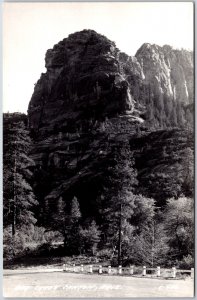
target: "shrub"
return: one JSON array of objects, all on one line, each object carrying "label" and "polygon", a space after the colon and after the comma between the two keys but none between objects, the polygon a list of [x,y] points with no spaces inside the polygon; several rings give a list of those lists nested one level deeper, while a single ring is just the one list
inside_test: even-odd
[{"label": "shrub", "polygon": [[44,232],[44,238],[46,242],[51,243],[58,243],[62,242],[64,238],[60,232],[56,231],[46,231],[48,232]]},{"label": "shrub", "polygon": [[13,238],[12,234],[11,229],[12,228],[8,227],[4,229],[3,236],[3,244],[4,242],[3,249],[3,253],[4,259],[9,260],[16,256],[23,254],[25,247],[25,240],[22,232],[18,231],[17,230]]},{"label": "shrub", "polygon": [[37,249],[35,251],[35,255],[38,256],[43,256],[45,257],[50,255],[52,250],[52,248],[51,243],[46,242],[46,243],[43,244],[37,247]]},{"label": "shrub", "polygon": [[179,267],[185,269],[189,269],[194,267],[194,259],[190,254],[186,256],[184,256],[179,265]]},{"label": "shrub", "polygon": [[[57,244],[61,243],[63,239],[62,235],[59,232],[55,231],[46,232],[46,229],[43,227],[34,226],[33,224],[28,226],[26,225],[22,226],[19,231],[18,228],[13,238],[11,228],[10,226],[4,228],[3,237],[3,252],[5,260],[9,260],[15,257],[20,257],[24,255],[29,255],[30,253],[38,255],[46,255],[50,253],[51,249],[50,245],[54,243]],[[58,253],[62,253],[62,249],[57,250],[55,249]]]},{"label": "shrub", "polygon": [[104,260],[107,259],[111,259],[112,255],[112,249],[103,249],[99,251],[98,250],[96,255],[99,259],[100,258]]}]

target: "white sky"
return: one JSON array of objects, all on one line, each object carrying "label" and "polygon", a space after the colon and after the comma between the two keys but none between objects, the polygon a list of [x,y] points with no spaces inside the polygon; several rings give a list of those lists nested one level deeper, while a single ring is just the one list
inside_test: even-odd
[{"label": "white sky", "polygon": [[193,50],[193,4],[189,2],[100,2],[43,3],[29,3],[4,3],[3,24],[3,112],[9,112],[19,111],[26,113],[29,102],[34,89],[34,85],[39,78],[41,73],[46,71],[44,64],[45,52],[50,48],[71,33],[85,29],[93,29],[99,33],[103,34],[116,43],[118,48],[130,55],[134,55],[139,48],[144,42],[153,43],[160,45],[168,44],[176,48],[184,48]]}]

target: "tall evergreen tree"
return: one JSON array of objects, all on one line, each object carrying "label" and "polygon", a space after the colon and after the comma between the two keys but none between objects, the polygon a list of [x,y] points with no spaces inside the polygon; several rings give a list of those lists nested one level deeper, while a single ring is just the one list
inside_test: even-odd
[{"label": "tall evergreen tree", "polygon": [[133,244],[131,250],[130,255],[132,259],[133,263],[147,265],[152,267],[156,267],[156,265],[165,265],[167,260],[166,257],[169,249],[168,244],[168,239],[165,232],[163,225],[158,222],[154,219],[152,219],[152,222],[146,225],[141,225],[139,234],[134,235]]},{"label": "tall evergreen tree", "polygon": [[182,161],[183,175],[183,181],[182,186],[184,195],[191,197],[193,197],[194,193],[194,155],[193,150],[189,147],[188,147],[182,150],[183,159]]},{"label": "tall evergreen tree", "polygon": [[51,226],[48,230],[54,230],[54,229],[58,231],[62,234],[64,238],[64,242],[65,254],[71,255],[74,254],[78,254],[80,251],[80,228],[81,212],[79,203],[76,197],[73,197],[73,198],[69,204],[69,201],[65,201],[62,197],[60,197],[58,205],[58,210],[52,215]]},{"label": "tall evergreen tree", "polygon": [[137,182],[136,177],[136,173],[133,167],[132,152],[131,154],[129,143],[125,141],[121,143],[119,148],[115,148],[111,156],[111,162],[106,173],[107,173],[101,204],[101,213],[103,217],[102,223],[102,229],[104,237],[104,243],[112,244],[112,247],[118,249],[118,263],[121,264],[121,251],[122,237],[123,223],[131,218],[134,204],[132,191]]},{"label": "tall evergreen tree", "polygon": [[29,158],[28,153],[31,145],[31,141],[22,116],[13,114],[14,115],[4,116],[4,127],[3,160],[4,164],[3,169],[3,202],[4,222],[4,226],[12,226],[12,235],[14,236],[17,229],[21,227],[24,224],[34,224],[36,221],[33,211],[34,207],[37,203],[31,186],[30,181],[32,175],[31,168],[34,164],[33,160]]},{"label": "tall evergreen tree", "polygon": [[79,203],[76,197],[74,197],[71,202],[70,212],[67,219],[66,224],[65,237],[64,242],[65,250],[67,254],[78,254],[80,251],[80,221],[81,215]]},{"label": "tall evergreen tree", "polygon": [[97,226],[95,221],[93,220],[90,225],[86,228],[85,229],[81,228],[80,229],[80,235],[81,245],[81,249],[87,251],[91,251],[91,254],[94,255],[98,244],[100,240],[100,231]]}]

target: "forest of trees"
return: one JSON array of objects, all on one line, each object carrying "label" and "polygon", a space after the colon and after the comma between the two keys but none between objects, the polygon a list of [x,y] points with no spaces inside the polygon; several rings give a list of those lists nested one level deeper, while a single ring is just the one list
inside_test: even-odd
[{"label": "forest of trees", "polygon": [[169,97],[169,96],[161,94],[157,95],[154,90],[154,85],[148,84],[150,85],[139,85],[137,80],[129,77],[132,85],[134,86],[134,90],[132,92],[134,96],[138,101],[136,101],[136,108],[143,112],[143,117],[146,121],[146,125],[148,126],[150,130],[154,130],[159,128],[163,129],[170,128],[174,128],[193,129],[194,115],[193,116],[194,107],[192,102],[188,104],[183,103]]},{"label": "forest of trees", "polygon": [[[29,254],[33,245],[38,248],[45,244],[49,245],[55,242],[63,242],[63,255],[77,255],[102,256],[106,259],[110,259],[112,264],[116,265],[121,264],[125,265],[130,264],[153,266],[170,266],[175,265],[188,268],[193,266],[194,262],[194,199],[184,195],[167,199],[164,206],[158,207],[155,200],[135,193],[137,183],[137,170],[135,169],[134,158],[127,140],[122,141],[114,147],[106,173],[106,179],[95,205],[98,212],[97,218],[83,217],[79,199],[74,194],[71,201],[66,201],[60,196],[58,204],[58,210],[51,214],[50,219],[46,228],[37,224],[39,205],[34,193],[33,171],[35,162],[29,157],[31,142],[27,128],[25,115],[4,115],[4,150],[3,155],[4,165],[3,170],[4,190],[3,194],[4,234],[4,256],[5,260]],[[187,178],[191,182],[192,165],[190,167]]]}]

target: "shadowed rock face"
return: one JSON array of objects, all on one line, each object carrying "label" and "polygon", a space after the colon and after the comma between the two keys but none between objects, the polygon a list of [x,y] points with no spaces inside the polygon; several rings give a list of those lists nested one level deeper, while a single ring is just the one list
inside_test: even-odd
[{"label": "shadowed rock face", "polygon": [[130,142],[131,148],[134,152],[135,162],[135,166],[138,171],[138,181],[139,183],[136,192],[152,198],[156,199],[158,205],[161,207],[165,204],[166,200],[172,197],[177,198],[181,193],[188,197],[192,197],[193,190],[194,186],[193,182],[194,178],[194,159],[193,155],[194,147],[194,140],[191,132],[178,129],[173,129],[169,130],[159,130],[140,137],[134,137]]},{"label": "shadowed rock face", "polygon": [[[144,44],[133,58],[119,51],[113,42],[91,30],[83,30],[83,31],[72,34],[47,51],[45,60],[47,72],[40,77],[37,83],[28,108],[29,126],[34,142],[34,146],[30,156],[36,161],[35,180],[35,190],[39,198],[41,206],[41,213],[50,215],[58,206],[59,199],[70,200],[75,194],[79,199],[83,214],[87,214],[87,207],[90,208],[89,213],[94,214],[96,200],[105,178],[105,172],[114,146],[119,145],[124,139],[129,140],[132,148],[132,139],[137,133],[141,135],[143,130],[150,130],[149,121],[153,119],[150,109],[154,105],[153,96],[155,101],[159,100],[160,106],[156,105],[156,112],[158,112],[167,100],[169,103],[179,101],[183,107],[192,102],[193,95],[192,76],[192,56],[186,52],[175,51],[166,46],[162,48],[154,45]],[[156,128],[162,126],[163,119],[171,125],[169,117],[171,113],[169,106],[167,113],[159,119],[154,116],[157,121]],[[172,132],[172,138],[176,139],[176,132]],[[139,169],[144,167],[138,165]],[[145,194],[149,195],[146,189]],[[179,124],[178,117],[176,123]]]},{"label": "shadowed rock face", "polygon": [[46,64],[47,72],[43,74],[37,84],[28,109],[31,128],[43,130],[43,127],[51,125],[51,121],[56,125],[61,126],[63,121],[75,120],[76,121],[95,119],[99,120],[122,112],[126,110],[132,110],[133,106],[133,100],[130,94],[129,86],[120,70],[120,64],[118,60],[119,52],[114,43],[93,31],[89,30],[73,34],[56,45],[46,53]]},{"label": "shadowed rock face", "polygon": [[[122,127],[127,128],[129,134],[135,133],[136,123],[143,122],[132,115],[134,108],[134,100],[131,93],[128,81],[124,77],[119,59],[120,53],[113,42],[91,30],[86,30],[73,34],[56,45],[46,53],[46,64],[47,72],[41,76],[35,88],[28,110],[30,129],[36,145],[32,151],[32,157],[36,162],[37,166],[36,177],[38,192],[47,204],[45,205],[50,206],[50,201],[55,201],[66,194],[67,198],[81,190],[81,194],[91,192],[92,188],[97,192],[102,181],[107,163],[107,158],[110,154],[112,148],[116,142],[116,137],[119,141],[123,138],[120,134],[116,136],[117,127],[118,123],[122,123]],[[135,74],[140,75],[140,67],[136,61],[137,70]],[[97,196],[94,192],[93,200]]]}]

